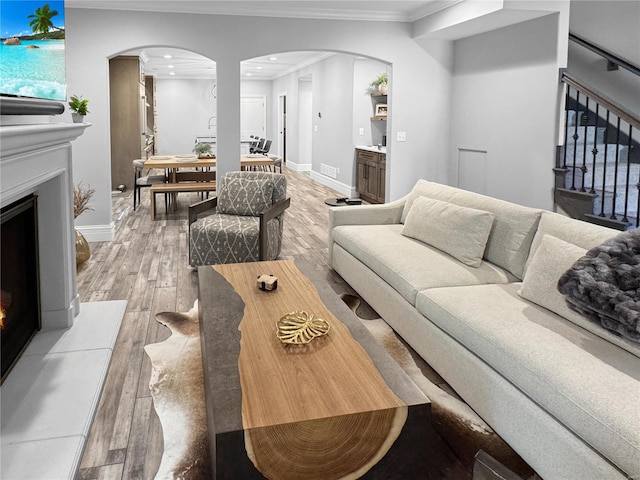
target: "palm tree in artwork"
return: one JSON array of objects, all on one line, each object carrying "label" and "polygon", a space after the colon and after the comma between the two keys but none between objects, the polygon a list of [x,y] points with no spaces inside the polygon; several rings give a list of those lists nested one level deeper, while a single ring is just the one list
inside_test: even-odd
[{"label": "palm tree in artwork", "polygon": [[59,27],[54,26],[50,19],[59,14],[57,10],[51,10],[49,4],[44,4],[43,6],[36,9],[35,13],[28,16],[27,18],[33,18],[29,25],[34,33],[48,33],[52,28],[60,31],[64,31],[64,29]]}]

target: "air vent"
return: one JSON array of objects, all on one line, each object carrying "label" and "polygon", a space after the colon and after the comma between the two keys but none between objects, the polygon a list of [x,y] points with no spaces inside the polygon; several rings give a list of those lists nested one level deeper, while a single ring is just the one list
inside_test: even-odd
[{"label": "air vent", "polygon": [[331,178],[336,179],[337,177],[337,168],[325,164],[321,164],[321,173]]}]

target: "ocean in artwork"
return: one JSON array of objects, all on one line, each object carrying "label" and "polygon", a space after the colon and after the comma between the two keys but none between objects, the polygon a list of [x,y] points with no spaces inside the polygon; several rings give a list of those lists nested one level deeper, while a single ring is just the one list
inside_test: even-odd
[{"label": "ocean in artwork", "polygon": [[[65,40],[23,40],[20,45],[8,45],[0,44],[0,92],[7,94],[64,101],[66,97],[65,52]],[[32,45],[39,48],[28,47]]]}]

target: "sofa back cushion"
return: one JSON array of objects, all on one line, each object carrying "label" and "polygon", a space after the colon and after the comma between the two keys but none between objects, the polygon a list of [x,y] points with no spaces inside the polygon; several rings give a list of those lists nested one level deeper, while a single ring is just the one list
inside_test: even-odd
[{"label": "sofa back cushion", "polygon": [[540,246],[544,235],[550,235],[582,248],[588,250],[600,244],[619,233],[617,230],[604,227],[575,219],[559,214],[543,210],[536,233],[532,242],[530,251],[525,270],[528,268],[538,247]]},{"label": "sofa back cushion", "polygon": [[597,322],[582,315],[569,307],[563,294],[558,291],[558,281],[563,274],[572,267],[575,262],[586,254],[586,249],[547,234],[538,236],[537,247],[528,265],[523,282],[518,294],[522,297],[559,315],[575,324],[639,357],[640,357],[640,344],[629,340],[606,329]]},{"label": "sofa back cushion", "polygon": [[401,234],[419,240],[448,254],[465,264],[474,267],[479,267],[482,261],[488,237],[493,223],[494,215],[488,212],[459,206],[451,203],[424,197],[420,197],[415,200],[407,216]]},{"label": "sofa back cushion", "polygon": [[401,220],[404,224],[415,199],[422,196],[492,213],[494,217],[492,228],[487,242],[484,259],[509,271],[519,279],[523,278],[525,264],[537,226],[540,216],[541,210],[531,208],[441,184],[430,182],[422,179],[417,182],[412,191],[407,197]]}]

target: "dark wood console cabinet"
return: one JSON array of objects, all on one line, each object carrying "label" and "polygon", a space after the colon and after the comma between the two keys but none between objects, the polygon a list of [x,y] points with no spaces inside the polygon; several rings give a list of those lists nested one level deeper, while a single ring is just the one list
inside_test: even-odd
[{"label": "dark wood console cabinet", "polygon": [[357,180],[356,189],[361,199],[369,203],[385,203],[385,197],[386,161],[386,153],[360,149],[356,149]]}]

